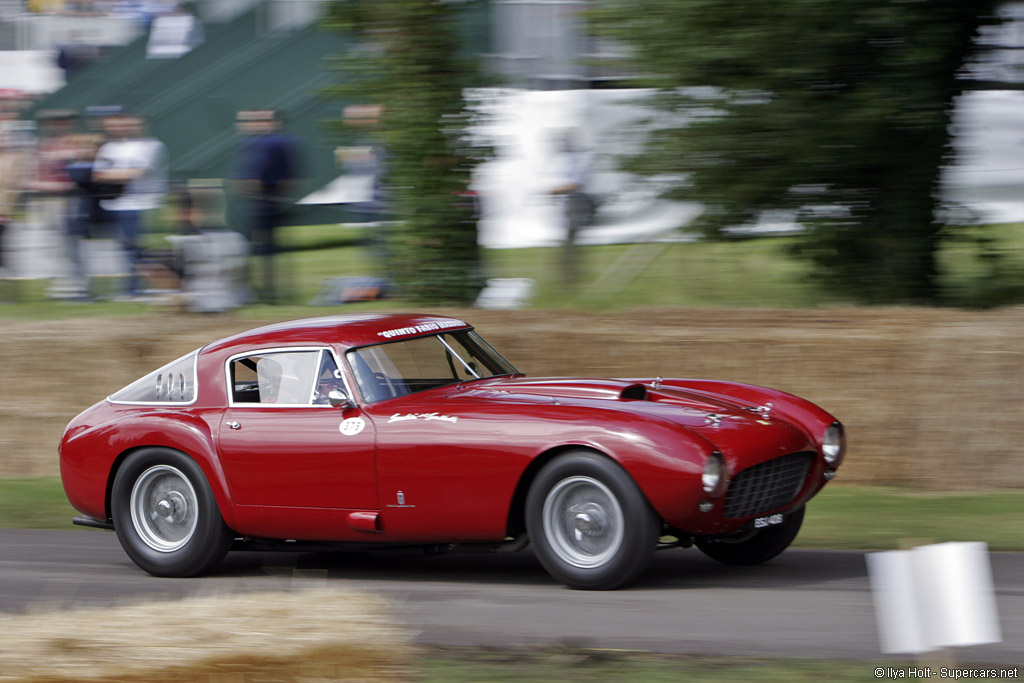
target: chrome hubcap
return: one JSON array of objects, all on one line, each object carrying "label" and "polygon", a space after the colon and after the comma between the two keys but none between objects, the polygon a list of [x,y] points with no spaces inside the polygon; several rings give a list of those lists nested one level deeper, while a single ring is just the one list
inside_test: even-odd
[{"label": "chrome hubcap", "polygon": [[575,476],[560,481],[549,493],[545,501],[542,515],[545,533],[553,550],[561,560],[580,568],[593,568],[601,566],[611,560],[622,545],[624,524],[622,511],[616,498],[607,486],[595,479],[584,476]]},{"label": "chrome hubcap", "polygon": [[198,519],[197,498],[191,483],[181,471],[169,465],[157,465],[143,472],[133,486],[130,503],[132,524],[140,537],[150,548],[160,552],[172,552],[185,546],[195,532]]},{"label": "chrome hubcap", "polygon": [[179,523],[187,518],[189,513],[189,504],[185,497],[178,491],[169,491],[165,498],[159,501],[156,505],[156,511],[158,516],[162,518],[166,523],[173,524]]}]

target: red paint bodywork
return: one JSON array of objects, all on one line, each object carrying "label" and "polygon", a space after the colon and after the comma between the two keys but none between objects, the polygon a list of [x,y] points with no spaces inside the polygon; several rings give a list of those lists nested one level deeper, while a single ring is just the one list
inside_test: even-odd
[{"label": "red paint bodywork", "polygon": [[[730,478],[748,468],[789,453],[809,451],[815,456],[800,493],[783,507],[763,513],[796,510],[818,491],[839,463],[828,465],[822,456],[822,437],[835,418],[815,405],[783,392],[741,384],[701,380],[527,378],[519,375],[474,380],[368,404],[353,390],[354,406],[265,407],[258,404],[228,406],[226,371],[227,359],[242,352],[293,347],[331,348],[341,362],[348,388],[357,387],[344,352],[352,348],[472,327],[462,321],[436,316],[398,315],[358,315],[329,317],[271,325],[209,344],[197,354],[196,401],[188,406],[122,405],[104,399],[79,415],[68,426],[61,443],[61,475],[72,506],[96,520],[110,520],[110,487],[120,462],[136,448],[162,446],[182,451],[198,463],[209,481],[226,524],[241,537],[321,541],[413,543],[498,541],[521,531],[522,507],[528,485],[542,464],[565,450],[586,448],[615,460],[631,475],[663,521],[677,531],[691,535],[732,533],[748,527],[753,517],[730,519],[723,516],[724,493],[712,498],[701,489],[701,473],[711,452],[720,451]],[[338,431],[343,419],[362,417],[366,427],[354,436]],[[752,409],[769,402],[773,405],[767,420]],[[435,414],[458,421],[399,418]],[[712,502],[710,512],[698,509],[701,502]],[[225,427],[228,421],[242,425],[236,430]]]}]

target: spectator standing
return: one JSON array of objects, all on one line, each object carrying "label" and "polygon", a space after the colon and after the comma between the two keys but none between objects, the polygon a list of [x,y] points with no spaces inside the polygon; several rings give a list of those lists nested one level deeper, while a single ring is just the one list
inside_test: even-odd
[{"label": "spectator standing", "polygon": [[42,110],[36,118],[40,135],[37,149],[35,176],[26,183],[26,189],[30,191],[29,210],[30,223],[37,232],[35,242],[48,252],[48,258],[53,264],[50,275],[54,278],[49,291],[53,295],[64,296],[72,287],[63,258],[66,232],[69,218],[69,199],[74,187],[67,171],[68,165],[75,159],[76,149],[74,135],[78,116],[72,109]]},{"label": "spectator standing", "polygon": [[586,191],[592,160],[591,154],[584,148],[576,131],[570,130],[563,134],[554,165],[556,177],[551,192],[559,200],[565,236],[564,240],[562,264],[564,284],[567,289],[573,289],[577,283],[577,256],[575,244],[579,231],[590,223],[596,210],[593,199]]},{"label": "spectator standing", "polygon": [[75,159],[67,166],[67,173],[74,186],[69,203],[67,227],[67,253],[72,269],[70,274],[74,289],[71,295],[76,298],[86,298],[90,295],[89,274],[82,255],[82,243],[86,240],[106,235],[110,217],[100,204],[105,188],[96,184],[93,178],[93,169],[97,152],[102,142],[101,136],[82,134],[75,137]]},{"label": "spectator standing", "polygon": [[258,299],[265,303],[275,303],[278,297],[273,260],[278,249],[275,234],[285,215],[299,175],[298,145],[295,139],[283,132],[280,114],[272,109],[241,110],[236,117],[237,129],[244,136],[238,150],[232,175],[235,190],[240,196],[244,205],[243,214],[253,254],[258,257],[260,274],[254,287]]},{"label": "spectator standing", "polygon": [[359,130],[372,130],[380,125],[383,112],[382,105],[347,105],[343,111],[343,123],[352,130],[357,142],[354,146],[343,147],[335,149],[335,158],[348,178],[361,181],[351,196],[345,197],[349,213],[368,227],[366,245],[377,262],[379,274],[386,279],[394,278],[394,259],[389,245],[393,237],[388,215],[389,205],[388,189],[386,184],[387,158],[384,147],[373,140],[368,133],[358,134]]},{"label": "spectator standing", "polygon": [[[46,250],[51,267],[52,282],[49,289],[50,295],[59,297],[78,296],[81,283],[76,270],[77,263],[67,238],[75,202],[73,198],[75,187],[67,168],[76,160],[78,149],[76,130],[79,115],[72,110],[44,110],[36,117],[40,135],[36,156],[36,174],[25,186],[31,191],[29,205],[30,224],[38,231],[34,242]],[[71,258],[71,273],[65,257]]]},{"label": "spectator standing", "polygon": [[35,178],[30,180],[27,187],[42,196],[51,199],[48,203],[53,205],[47,209],[48,218],[45,222],[48,227],[62,225],[65,212],[65,199],[72,186],[65,167],[74,157],[74,144],[71,137],[75,131],[77,116],[73,110],[42,110],[38,115],[38,126],[40,134],[37,153],[37,166]]},{"label": "spectator standing", "polygon": [[0,102],[0,273],[4,272],[8,264],[4,249],[6,227],[11,222],[18,207],[24,183],[24,179],[31,167],[31,156],[28,149],[20,140],[15,126],[18,116],[17,111],[5,100]]},{"label": "spectator standing", "polygon": [[141,117],[126,113],[118,113],[105,118],[104,129],[110,139],[99,148],[93,167],[93,181],[111,187],[107,199],[101,200],[100,206],[110,213],[118,229],[120,242],[128,260],[129,273],[125,292],[130,298],[141,295],[140,269],[142,258],[142,251],[140,243],[146,213],[161,206],[168,187],[167,150],[161,141],[146,135],[144,122]]},{"label": "spectator standing", "polygon": [[56,62],[57,66],[63,70],[65,76],[65,80],[69,82],[81,69],[99,58],[99,48],[89,42],[85,36],[79,30],[71,33],[69,42],[58,47]]}]

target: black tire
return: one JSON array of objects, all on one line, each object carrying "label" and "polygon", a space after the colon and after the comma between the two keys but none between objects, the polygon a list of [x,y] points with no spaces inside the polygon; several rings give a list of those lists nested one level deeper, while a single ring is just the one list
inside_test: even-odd
[{"label": "black tire", "polygon": [[153,447],[135,452],[126,459],[115,476],[111,502],[113,522],[118,539],[126,553],[141,568],[152,575],[166,577],[189,577],[207,572],[221,561],[232,544],[233,536],[224,522],[209,484],[197,463],[182,453],[170,449]]},{"label": "black tire", "polygon": [[738,542],[697,538],[694,543],[706,555],[720,562],[731,565],[755,565],[768,561],[786,550],[797,536],[802,524],[805,508],[802,507],[786,515],[782,524],[758,530],[750,537]]},{"label": "black tire", "polygon": [[589,451],[574,451],[559,456],[544,467],[533,482],[527,495],[525,515],[528,534],[540,562],[554,578],[572,589],[607,590],[617,588],[635,579],[648,567],[656,547],[661,523],[634,481],[618,464],[606,457]]}]

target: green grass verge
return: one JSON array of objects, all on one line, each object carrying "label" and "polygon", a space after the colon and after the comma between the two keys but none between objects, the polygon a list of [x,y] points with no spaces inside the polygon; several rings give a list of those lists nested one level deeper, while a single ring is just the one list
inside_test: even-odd
[{"label": "green grass verge", "polygon": [[0,478],[0,527],[33,529],[42,528],[74,528],[71,522],[73,516],[80,514],[73,509],[65,496],[59,477],[33,477],[31,478]]},{"label": "green grass verge", "polygon": [[[878,667],[909,675],[906,670],[923,666],[916,663],[787,659],[742,657],[703,657],[663,655],[610,650],[557,648],[540,650],[434,649],[415,659],[412,666],[418,681],[431,682],[575,681],[641,681],[645,683],[747,681],[774,683],[815,683],[819,681],[856,682],[877,680],[875,672]],[[935,679],[939,677],[939,665],[932,665]]]},{"label": "green grass verge", "polygon": [[925,493],[900,489],[847,486],[829,486],[808,504],[807,514],[796,544],[805,547],[875,549],[897,549],[902,546],[954,541],[985,541],[991,550],[1024,551],[1024,491],[985,491],[965,493]]},{"label": "green grass verge", "polygon": [[776,237],[729,242],[688,242],[595,246],[578,248],[580,283],[572,294],[565,291],[561,277],[562,250],[558,248],[492,250],[485,252],[487,271],[491,277],[528,277],[536,282],[534,305],[539,308],[580,307],[590,309],[621,309],[640,306],[729,307],[769,306],[785,308],[812,307],[836,302],[809,280],[810,268],[806,263],[795,261],[788,252],[794,242],[791,238]]},{"label": "green grass verge", "polygon": [[[922,493],[899,489],[846,486],[830,486],[810,502],[802,530],[796,541],[797,546],[814,548],[895,549],[908,544],[916,545],[934,542],[959,541],[985,541],[991,550],[1024,551],[1024,491],[995,491],[968,493]],[[66,500],[59,478],[0,478],[0,528],[71,528],[70,519],[76,514]]]},{"label": "green grass verge", "polygon": [[[562,248],[483,250],[485,276],[531,278],[535,281],[533,308],[623,309],[638,306],[805,308],[849,303],[827,293],[810,277],[811,265],[791,255],[797,237],[784,236],[756,238],[725,242],[686,242],[578,247],[579,283],[574,291],[566,291],[561,278]],[[277,257],[279,279],[291,302],[283,306],[248,308],[238,314],[250,317],[319,315],[325,308],[307,305],[332,277],[378,275],[373,251],[366,243],[373,230],[333,225],[283,227],[279,236],[284,253]],[[940,282],[947,303],[973,307],[999,306],[1024,300],[1024,224],[959,228],[939,252]],[[135,303],[62,303],[46,298],[46,281],[4,281],[0,287],[0,318],[27,319],[55,319],[88,315],[127,316],[144,313],[153,307]],[[409,307],[402,301],[345,307],[349,309]],[[116,291],[116,283],[101,283],[101,289]]]},{"label": "green grass verge", "polygon": [[937,262],[939,273],[938,283],[948,300],[960,306],[983,308],[1016,304],[1024,300],[1024,223],[986,226],[959,226],[946,228],[946,239],[937,255]]},{"label": "green grass verge", "polygon": [[[575,308],[606,310],[640,306],[733,307],[766,306],[789,308],[817,306],[835,302],[808,281],[809,267],[788,257],[789,238],[774,238],[725,243],[680,243],[578,247],[580,280],[574,291],[566,291],[561,276],[561,248],[489,250],[483,251],[485,277],[532,278],[536,284],[531,305],[536,308]],[[335,226],[305,226],[281,230],[283,252],[275,258],[278,281],[288,303],[272,307],[252,306],[235,313],[244,317],[288,316],[303,317],[322,314],[326,308],[309,305],[330,279],[345,276],[375,276],[379,267],[363,231]],[[47,298],[47,280],[26,280],[0,283],[0,319],[56,319],[85,316],[134,316],[154,309],[146,304],[103,301],[91,303],[67,303]],[[399,300],[345,306],[346,310],[408,308],[409,304]],[[99,281],[99,291],[116,294],[118,283]]]}]

